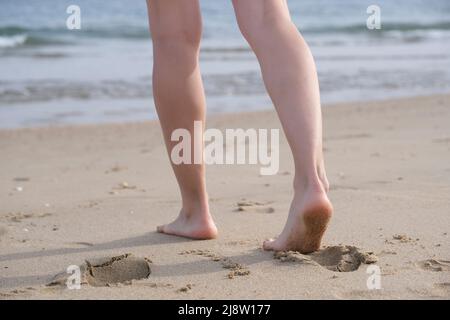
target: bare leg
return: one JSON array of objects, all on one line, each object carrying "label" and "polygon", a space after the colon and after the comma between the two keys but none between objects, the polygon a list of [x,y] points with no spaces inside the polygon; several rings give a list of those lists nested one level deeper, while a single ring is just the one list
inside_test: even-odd
[{"label": "bare leg", "polygon": [[322,150],[322,122],[318,81],[314,60],[306,43],[291,20],[286,1],[282,0],[232,0],[240,29],[254,51],[259,61],[265,85],[275,106],[293,154],[295,164],[294,195],[286,225],[276,240],[270,240],[263,243],[266,250],[295,250],[305,253],[319,249],[322,237],[332,213],[332,206],[326,194],[328,190],[328,183],[325,172]]},{"label": "bare leg", "polygon": [[[147,0],[153,44],[154,61],[153,78],[154,99],[169,154],[176,142],[171,142],[171,134],[175,129],[182,128],[189,130],[193,138],[194,120],[205,121],[205,99],[198,61],[200,41],[202,29],[201,16],[198,0]],[[197,239],[208,239],[216,237],[217,231],[209,211],[205,180],[205,169],[203,164],[187,164],[175,165],[171,163],[180,188],[182,200],[182,208],[178,217],[174,222],[156,228],[159,232]]]}]

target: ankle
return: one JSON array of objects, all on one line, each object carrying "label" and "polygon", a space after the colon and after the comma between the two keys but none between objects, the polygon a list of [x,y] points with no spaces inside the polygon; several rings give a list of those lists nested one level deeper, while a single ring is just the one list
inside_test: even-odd
[{"label": "ankle", "polygon": [[297,174],[294,178],[293,186],[295,192],[304,193],[308,192],[321,193],[326,193],[328,188],[327,182],[326,181],[322,181],[317,175],[311,177],[305,176],[297,176]]},{"label": "ankle", "polygon": [[184,197],[183,196],[181,214],[189,218],[190,217],[194,216],[203,217],[210,217],[208,199],[207,195],[203,197],[188,198]]},{"label": "ankle", "polygon": [[292,205],[291,209],[294,209],[294,211],[303,212],[319,212],[330,217],[333,211],[333,207],[328,197],[327,192],[327,187],[323,181],[317,177],[316,178],[304,179],[294,181],[294,196]]}]

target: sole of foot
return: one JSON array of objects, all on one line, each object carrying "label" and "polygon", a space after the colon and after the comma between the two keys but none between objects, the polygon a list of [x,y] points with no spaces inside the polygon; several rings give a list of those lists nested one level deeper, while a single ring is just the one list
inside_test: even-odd
[{"label": "sole of foot", "polygon": [[310,201],[302,207],[305,208],[296,212],[296,216],[287,221],[289,224],[278,238],[265,241],[263,245],[264,250],[279,251],[297,251],[304,254],[316,251],[320,248],[322,239],[332,215],[333,209],[331,204],[326,194],[312,196]]}]

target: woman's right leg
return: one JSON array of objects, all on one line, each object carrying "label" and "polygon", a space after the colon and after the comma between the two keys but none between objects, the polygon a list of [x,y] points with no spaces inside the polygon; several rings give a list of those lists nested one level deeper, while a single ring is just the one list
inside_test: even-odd
[{"label": "woman's right leg", "polygon": [[[154,63],[153,70],[153,90],[155,103],[169,155],[176,142],[171,142],[171,135],[174,130],[181,128],[187,129],[194,138],[194,121],[200,121],[205,122],[205,99],[198,61],[202,27],[200,7],[198,0],[147,0],[152,38]],[[175,221],[157,228],[159,232],[197,239],[208,239],[216,237],[217,230],[209,211],[205,180],[205,171],[204,164],[182,164],[176,165],[171,161],[176,178],[179,185],[182,199],[182,208],[178,217]]]},{"label": "woman's right leg", "polygon": [[291,20],[286,0],[232,0],[240,29],[254,51],[260,63],[264,83],[277,111],[293,155],[295,171],[294,180],[294,195],[285,227],[277,239],[265,242],[263,247],[268,250],[282,251],[291,250],[307,253],[318,250],[332,212],[332,206],[327,196],[328,184],[325,171],[322,147],[322,124],[319,88],[315,64],[308,46]]}]

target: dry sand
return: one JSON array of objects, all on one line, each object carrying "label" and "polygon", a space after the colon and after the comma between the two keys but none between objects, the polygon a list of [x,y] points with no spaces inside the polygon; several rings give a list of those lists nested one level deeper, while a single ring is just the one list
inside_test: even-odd
[{"label": "dry sand", "polygon": [[[130,124],[11,130],[0,131],[0,298],[62,299],[111,298],[163,299],[312,298],[350,299],[381,298],[450,298],[450,96],[433,96],[389,101],[328,106],[324,108],[325,130],[325,153],[335,214],[324,240],[324,249],[308,257],[292,252],[275,255],[261,250],[261,241],[278,233],[284,224],[291,197],[292,161],[283,136],[280,173],[274,176],[259,176],[259,166],[208,166],[207,175],[212,212],[220,230],[219,239],[210,241],[193,241],[155,233],[155,227],[174,218],[179,211],[179,197],[157,122]],[[106,286],[84,283],[80,290],[68,290],[53,279],[70,265],[82,265],[107,280],[126,275],[127,281]],[[214,116],[209,119],[208,127],[279,128],[274,111]],[[366,283],[369,276],[366,272],[369,264],[381,267],[381,290],[368,290]],[[136,275],[148,275],[147,262],[152,270],[147,279],[128,281]],[[109,256],[119,256],[112,261],[95,259]]]}]

